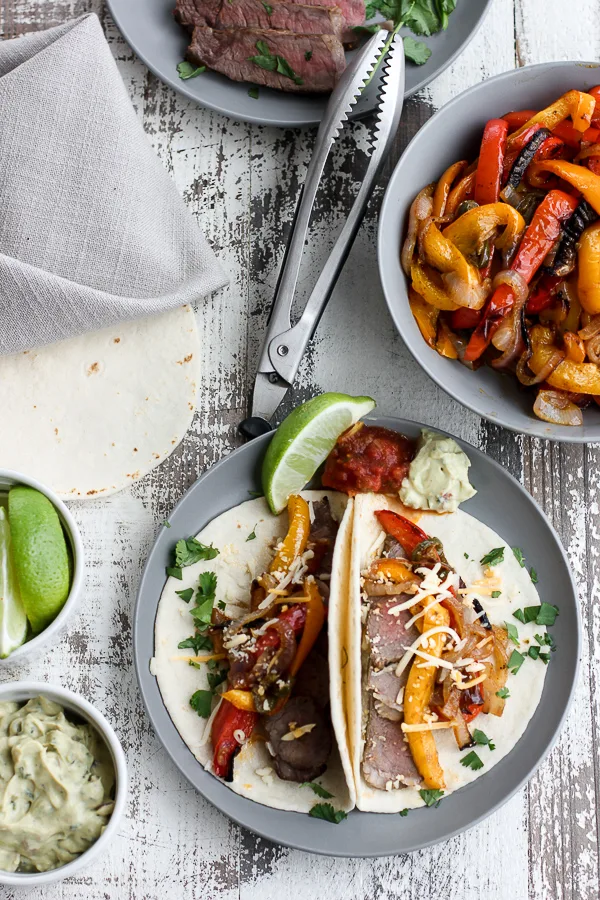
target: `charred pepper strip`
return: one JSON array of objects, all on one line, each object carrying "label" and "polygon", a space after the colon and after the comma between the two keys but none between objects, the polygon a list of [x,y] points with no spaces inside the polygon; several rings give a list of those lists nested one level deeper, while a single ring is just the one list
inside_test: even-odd
[{"label": "charred pepper strip", "polygon": [[[566,223],[561,236],[559,247],[552,265],[548,271],[550,275],[563,277],[571,272],[575,266],[577,250],[577,245],[585,229],[599,218],[597,213],[586,200],[581,200],[572,216]],[[528,312],[537,311],[530,308],[528,303]]]},{"label": "charred pepper strip", "polygon": [[[550,191],[539,205],[530,224],[526,230],[518,251],[510,268],[522,276],[528,285],[543,263],[544,259],[559,237],[562,223],[571,216],[577,205],[577,199],[561,191]],[[506,314],[514,307],[515,298],[512,289],[506,284],[501,284],[494,292],[485,307],[481,321],[473,333],[465,351],[465,361],[475,361],[481,356],[489,344],[493,334]]]},{"label": "charred pepper strip", "polygon": [[562,280],[562,277],[548,274],[544,274],[540,279],[534,291],[529,298],[526,307],[527,314],[536,314],[546,309],[551,306],[554,300],[554,293]]},{"label": "charred pepper strip", "polygon": [[256,724],[258,717],[256,713],[238,709],[226,700],[222,700],[212,725],[211,735],[213,750],[213,769],[216,776],[227,779],[231,777],[232,764],[235,754],[239,751],[241,744],[236,738],[236,733],[244,733],[245,740],[249,738]]},{"label": "charred pepper strip", "polygon": [[440,217],[444,215],[447,201],[454,181],[463,173],[468,164],[466,160],[462,160],[451,165],[444,173],[436,185],[433,198],[432,217]]},{"label": "charred pepper strip", "polygon": [[570,90],[552,104],[533,116],[517,131],[509,137],[508,143],[510,147],[522,131],[537,123],[553,132],[558,124],[570,117],[576,130],[583,133],[589,128],[595,108],[595,101],[593,97],[586,93],[576,90]]},{"label": "charred pepper strip", "polygon": [[480,205],[498,202],[508,131],[508,123],[503,119],[492,119],[487,122],[484,130],[476,173],[474,196],[475,201]]},{"label": "charred pepper strip", "polygon": [[406,552],[411,557],[418,546],[425,541],[429,541],[429,536],[413,522],[406,518],[390,510],[377,510],[375,514],[384,531],[396,539]]},{"label": "charred pepper strip", "polygon": [[547,129],[540,127],[532,136],[524,147],[518,154],[512,167],[505,186],[500,195],[504,199],[508,200],[510,193],[518,188],[523,178],[528,167],[544,143],[551,137],[551,133]]}]

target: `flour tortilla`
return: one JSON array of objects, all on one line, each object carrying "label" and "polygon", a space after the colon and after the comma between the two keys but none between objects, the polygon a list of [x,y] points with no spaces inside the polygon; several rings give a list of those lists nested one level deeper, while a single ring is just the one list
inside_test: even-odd
[{"label": "flour tortilla", "polygon": [[[224,600],[228,614],[240,615],[249,608],[250,588],[253,578],[266,571],[274,555],[274,546],[287,533],[288,521],[287,513],[274,517],[263,497],[245,502],[217,517],[196,536],[202,543],[215,546],[220,552],[216,558],[183,569],[182,580],[168,578],[159,603],[155,624],[155,647],[150,670],[156,677],[165,707],[183,740],[201,764],[210,772],[212,753],[210,739],[206,740],[207,723],[190,707],[189,700],[194,691],[208,688],[207,667],[193,668],[183,657],[193,651],[177,649],[178,644],[193,633],[194,627],[188,607],[175,592],[190,587],[196,588],[200,572],[211,571],[218,576],[216,600]],[[236,793],[273,808],[306,813],[319,801],[311,789],[278,778],[272,765],[272,760],[264,741],[251,741],[244,745],[234,761],[233,781],[227,784]],[[316,780],[334,796],[330,802],[337,808],[348,810],[354,805],[337,748],[335,746],[325,773]],[[328,496],[335,520],[342,520],[347,499],[344,495],[325,491],[303,491],[306,500],[316,500]],[[348,548],[338,536],[334,557],[334,572],[349,559]],[[346,728],[338,700],[339,711],[332,705],[336,738],[340,728]],[[338,607],[337,585],[341,582],[332,576],[331,606]],[[342,535],[349,539],[348,516],[343,520]],[[267,768],[273,769],[272,774],[263,777],[256,772]],[[255,540],[247,541],[249,534],[256,534]],[[335,678],[331,685],[332,699],[334,694]]]},{"label": "flour tortilla", "polygon": [[[388,508],[417,521],[423,531],[442,540],[447,560],[468,586],[483,577],[483,568],[478,561],[493,548],[504,547],[504,561],[494,569],[502,579],[501,596],[496,599],[486,598],[482,603],[492,624],[504,625],[507,620],[517,623],[522,652],[526,652],[526,639],[535,645],[534,634],[544,634],[547,629],[534,623],[522,624],[512,618],[513,609],[540,605],[540,599],[526,568],[520,566],[508,544],[491,529],[463,511],[445,515],[431,513],[417,514],[391,498],[368,494],[355,498],[352,549],[350,600],[346,637],[351,664],[345,699],[349,730],[349,748],[356,787],[357,807],[366,811],[396,813],[405,808],[413,808],[424,805],[417,786],[387,792],[374,789],[365,782],[362,776],[361,763],[364,744],[363,730],[366,716],[365,700],[361,684],[361,617],[360,574],[381,551],[374,548],[383,532],[374,514],[375,510]],[[435,732],[435,739],[446,782],[445,796],[484,775],[511,751],[523,734],[540,701],[547,668],[542,661],[526,658],[517,676],[509,674],[507,683],[510,693],[502,717],[480,714],[473,725],[482,731],[497,745],[493,752],[487,746],[475,748],[485,767],[476,771],[459,764],[465,753],[459,751],[451,730]]]},{"label": "flour tortilla", "polygon": [[2,466],[39,479],[64,498],[93,499],[99,495],[106,496],[138,480],[174,451],[191,423],[195,407],[200,351],[194,313],[188,305],[161,315],[124,323],[19,354],[0,357],[0,405],[4,422],[0,432],[0,459]]}]

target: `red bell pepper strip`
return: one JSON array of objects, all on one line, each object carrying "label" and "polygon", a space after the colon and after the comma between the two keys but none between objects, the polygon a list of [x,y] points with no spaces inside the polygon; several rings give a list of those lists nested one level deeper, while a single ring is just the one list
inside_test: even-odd
[{"label": "red bell pepper strip", "polygon": [[487,122],[484,130],[476,173],[474,199],[480,205],[498,202],[508,131],[508,123],[503,119],[492,119]]},{"label": "red bell pepper strip", "polygon": [[[578,199],[559,190],[553,190],[546,195],[538,207],[524,235],[514,260],[510,268],[522,276],[528,285],[541,266],[545,258],[560,235],[561,223],[567,220],[573,213],[578,203]],[[487,302],[480,322],[473,333],[463,356],[466,361],[475,361],[481,356],[489,344],[493,334],[503,319],[514,306],[515,299],[513,291],[507,284],[501,284],[494,292]]]},{"label": "red bell pepper strip", "polygon": [[537,114],[538,110],[522,110],[518,111],[512,111],[501,117],[507,122],[510,133],[517,130],[527,123],[531,118]]},{"label": "red bell pepper strip", "polygon": [[563,141],[556,136],[552,136],[547,138],[538,149],[534,157],[535,161],[557,158],[561,153],[565,145]]},{"label": "red bell pepper strip", "polygon": [[430,537],[414,523],[408,519],[390,510],[379,510],[374,513],[385,532],[395,538],[404,549],[410,557],[418,545]]},{"label": "red bell pepper strip", "polygon": [[559,276],[543,275],[540,279],[534,291],[529,297],[526,308],[527,313],[532,314],[536,314],[548,308],[552,303],[554,299],[554,292],[556,288],[564,279]]},{"label": "red bell pepper strip", "polygon": [[257,713],[238,709],[226,700],[222,700],[212,725],[211,736],[213,751],[213,767],[215,775],[224,778],[229,776],[234,755],[240,747],[240,742],[234,737],[235,732],[242,732],[246,739],[250,736],[256,724],[258,717]]},{"label": "red bell pepper strip", "polygon": [[454,311],[450,315],[450,325],[453,330],[470,329],[468,330],[475,328],[481,319],[482,310],[477,310],[461,307]]},{"label": "red bell pepper strip", "polygon": [[568,120],[564,120],[557,125],[552,131],[553,135],[562,140],[564,144],[575,149],[580,149],[582,142],[591,143],[597,143],[600,136],[600,129],[597,127],[590,127],[584,132],[577,131],[572,123]]},{"label": "red bell pepper strip", "polygon": [[596,175],[600,175],[600,157],[591,157],[591,156],[586,159],[588,169]]}]

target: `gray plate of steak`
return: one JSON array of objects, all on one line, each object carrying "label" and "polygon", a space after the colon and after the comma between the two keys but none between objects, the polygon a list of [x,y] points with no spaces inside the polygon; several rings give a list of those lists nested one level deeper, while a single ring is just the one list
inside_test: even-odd
[{"label": "gray plate of steak", "polygon": [[365,780],[374,788],[384,790],[390,782],[396,788],[418,784],[421,780],[413,760],[408,744],[405,740],[399,722],[392,721],[379,715],[371,701],[365,740],[362,768]]},{"label": "gray plate of steak", "polygon": [[257,0],[179,0],[176,17],[181,24],[192,29],[196,26],[205,26],[217,29],[242,29],[255,28],[263,30],[273,29],[301,34],[329,34],[341,38],[347,22],[337,6],[330,7],[299,4],[285,0],[272,0],[268,3]]},{"label": "gray plate of steak", "polygon": [[[249,29],[235,29],[217,30],[198,25],[194,30],[192,40],[187,53],[187,59],[195,65],[206,65],[213,70],[227,75],[230,79],[269,87],[288,92],[331,92],[345,67],[345,59],[343,47],[339,39],[333,35],[302,35],[284,31]],[[284,66],[277,62],[277,71],[266,67],[265,61],[275,57],[285,62]],[[266,45],[271,54],[267,58],[262,48]]]},{"label": "gray plate of steak", "polygon": [[[327,102],[327,95],[283,92],[260,86],[257,99],[247,93],[253,83],[231,81],[222,73],[207,70],[196,77],[185,80],[179,78],[177,66],[185,57],[190,38],[189,32],[176,21],[173,15],[177,0],[107,0],[108,7],[117,26],[130,46],[158,78],[191,100],[236,119],[260,124],[290,127],[319,124]],[[459,0],[448,29],[426,40],[433,54],[423,67],[407,62],[405,96],[409,96],[426,85],[454,60],[477,31],[492,0]],[[368,114],[375,109],[380,82],[376,76],[354,108],[353,116],[360,117]],[[318,0],[316,6],[329,7],[337,5],[350,23],[353,19],[352,11],[360,0]],[[303,0],[302,5],[314,5],[308,0]],[[362,16],[363,0],[359,7]]]},{"label": "gray plate of steak", "polygon": [[409,599],[410,595],[400,594],[396,596],[384,597],[372,597],[366,623],[366,636],[370,645],[371,661],[375,669],[381,669],[401,659],[407,647],[417,639],[419,633],[414,626],[407,631],[405,626],[412,616],[410,610],[402,610],[396,615],[389,613],[395,607]]}]

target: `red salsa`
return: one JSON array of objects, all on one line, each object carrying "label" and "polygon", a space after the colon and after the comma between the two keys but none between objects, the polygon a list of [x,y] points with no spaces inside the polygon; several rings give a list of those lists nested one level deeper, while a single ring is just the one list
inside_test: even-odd
[{"label": "red salsa", "polygon": [[415,454],[415,442],[401,434],[381,427],[363,425],[357,429],[353,427],[342,435],[328,457],[322,479],[323,486],[343,492],[352,496],[358,493],[398,493],[403,479],[407,476],[410,464]]}]

